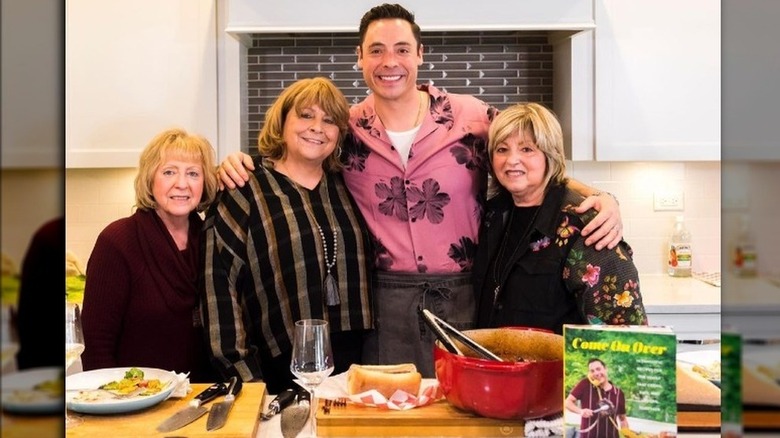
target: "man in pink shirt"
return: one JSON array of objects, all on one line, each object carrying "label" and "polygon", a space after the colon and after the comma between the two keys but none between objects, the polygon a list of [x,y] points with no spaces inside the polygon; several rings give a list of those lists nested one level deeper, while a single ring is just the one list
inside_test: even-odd
[{"label": "man in pink shirt", "polygon": [[[488,127],[498,110],[471,96],[444,93],[432,85],[417,85],[417,72],[424,59],[420,31],[411,12],[396,4],[383,4],[368,11],[361,20],[359,30],[358,65],[372,94],[351,108],[350,132],[343,146],[344,179],[368,225],[375,242],[374,329],[364,344],[364,363],[383,364],[414,362],[424,377],[434,377],[432,352],[434,336],[419,317],[418,309],[426,308],[459,329],[474,328],[476,309],[471,274],[487,181],[486,147]],[[585,243],[614,247],[622,237],[619,209],[614,198],[573,180],[569,187],[589,197],[580,207],[582,211],[595,206],[601,212],[582,233],[590,236]],[[219,169],[221,180],[231,188],[249,178],[243,167],[252,168],[249,155],[236,153],[225,159]]]}]

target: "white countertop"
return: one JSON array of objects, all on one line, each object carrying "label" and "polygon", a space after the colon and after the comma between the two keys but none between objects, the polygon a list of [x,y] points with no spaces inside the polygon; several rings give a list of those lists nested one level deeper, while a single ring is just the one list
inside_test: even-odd
[{"label": "white countertop", "polygon": [[776,322],[780,314],[780,280],[777,276],[770,277],[739,278],[727,275],[723,280],[723,287],[722,326],[728,327],[741,334],[745,342],[780,342],[780,328]]},{"label": "white countertop", "polygon": [[714,286],[692,277],[672,277],[664,275],[650,275],[644,276],[640,275],[640,288],[647,313],[720,313],[721,305],[721,288]]},{"label": "white countertop", "polygon": [[763,277],[741,278],[730,275],[723,275],[723,309],[732,312],[737,312],[742,311],[780,314],[780,278],[774,277]]}]

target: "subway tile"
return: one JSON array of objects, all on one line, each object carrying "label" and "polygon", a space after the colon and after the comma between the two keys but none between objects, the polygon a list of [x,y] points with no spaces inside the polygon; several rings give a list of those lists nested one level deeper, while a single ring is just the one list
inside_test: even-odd
[{"label": "subway tile", "polygon": [[620,163],[612,163],[612,177],[616,180],[635,180],[638,178],[656,181],[668,180],[681,181],[685,179],[685,167],[684,163],[674,162],[622,162]]},{"label": "subway tile", "polygon": [[[569,175],[582,182],[592,186],[594,181],[604,181],[610,179],[610,164],[601,162],[589,161],[579,161],[575,162],[569,161],[567,164],[567,171]],[[600,190],[605,188],[597,186]]]},{"label": "subway tile", "polygon": [[[519,100],[536,100],[551,104],[552,94],[551,72],[540,67],[551,65],[551,51],[547,42],[547,32],[486,31],[482,32],[439,32],[427,33],[423,40],[426,47],[426,60],[433,68],[428,71],[421,69],[420,80],[429,80],[451,92],[477,93],[483,84],[465,84],[462,89],[456,77],[472,80],[493,77],[504,82],[501,89],[486,90],[484,99],[490,103],[504,107]],[[256,91],[258,87],[268,87],[274,91],[266,94],[276,96],[280,90],[279,83],[316,75],[326,70],[336,73],[331,76],[342,87],[346,86],[354,91],[347,96],[352,103],[367,95],[361,72],[355,70],[355,36],[347,33],[285,34],[255,34],[253,47],[248,50],[248,59],[254,74],[249,81],[249,95],[257,96],[265,93]],[[246,110],[251,122],[261,122],[268,105],[251,102]],[[467,63],[488,63],[482,66],[465,67]],[[507,61],[512,61],[512,65],[503,66]],[[519,90],[515,87],[529,87]],[[245,150],[252,146],[247,143]],[[298,58],[290,59],[294,54]],[[359,87],[354,86],[359,81]]]}]

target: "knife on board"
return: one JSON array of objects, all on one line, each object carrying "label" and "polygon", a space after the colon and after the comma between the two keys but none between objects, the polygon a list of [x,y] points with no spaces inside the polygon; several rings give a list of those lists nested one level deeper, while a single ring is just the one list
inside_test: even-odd
[{"label": "knife on board", "polygon": [[306,389],[301,389],[297,391],[296,403],[284,409],[281,414],[281,429],[283,438],[295,438],[305,426],[310,415],[311,401],[311,394]]},{"label": "knife on board", "polygon": [[213,404],[210,409],[206,427],[207,431],[211,431],[223,427],[225,423],[230,410],[234,404],[236,395],[240,393],[242,386],[242,381],[235,376],[230,378],[228,386],[227,393],[223,401]]},{"label": "knife on board", "polygon": [[206,413],[208,409],[202,405],[220,395],[226,394],[228,390],[228,386],[225,382],[213,384],[197,395],[190,401],[188,406],[175,413],[157,426],[157,431],[162,432],[170,432],[178,429],[196,420]]},{"label": "knife on board", "polygon": [[268,411],[261,416],[261,421],[266,421],[270,420],[273,416],[279,413],[288,406],[295,400],[296,396],[296,390],[292,389],[286,389],[277,395],[270,403],[268,407]]}]

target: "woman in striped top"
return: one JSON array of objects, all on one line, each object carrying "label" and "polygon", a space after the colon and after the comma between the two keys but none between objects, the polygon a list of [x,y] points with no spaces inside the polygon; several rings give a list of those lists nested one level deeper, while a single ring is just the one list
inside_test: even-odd
[{"label": "woman in striped top", "polygon": [[205,272],[203,280],[202,313],[214,364],[227,376],[236,375],[245,381],[264,380],[271,394],[293,386],[293,376],[289,369],[295,321],[309,317],[329,320],[336,372],[343,372],[353,363],[360,363],[363,332],[372,328],[369,268],[370,241],[367,228],[343,182],[337,153],[348,128],[349,106],[343,94],[326,78],[302,79],[285,89],[266,114],[259,140],[260,157],[255,159],[255,169],[248,183],[242,187],[222,192],[206,216],[203,241]]}]

